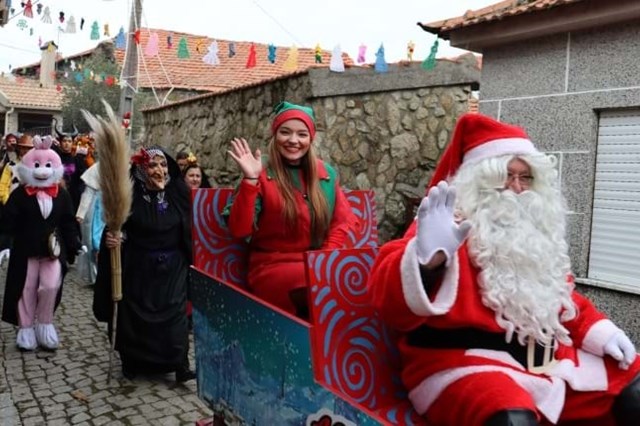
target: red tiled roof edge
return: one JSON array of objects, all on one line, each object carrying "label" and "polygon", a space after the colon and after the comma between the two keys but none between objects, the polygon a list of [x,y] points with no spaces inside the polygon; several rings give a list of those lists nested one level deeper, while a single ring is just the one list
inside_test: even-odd
[{"label": "red tiled roof edge", "polygon": [[468,10],[464,15],[443,20],[427,23],[418,22],[417,24],[425,31],[447,38],[445,34],[453,30],[480,24],[487,23],[509,18],[514,16],[532,13],[576,3],[585,0],[533,0],[523,4],[518,4],[517,0],[505,0],[500,2],[474,11]]},{"label": "red tiled roof edge", "polygon": [[273,82],[305,74],[307,74],[312,67],[309,67],[305,69],[294,71],[288,74],[284,74],[264,80],[248,83],[244,85],[237,86],[214,92],[202,94],[166,104],[161,106],[145,108],[140,111],[147,112],[158,111],[166,108],[189,103],[200,100],[221,95],[230,92],[259,86],[265,83]]}]

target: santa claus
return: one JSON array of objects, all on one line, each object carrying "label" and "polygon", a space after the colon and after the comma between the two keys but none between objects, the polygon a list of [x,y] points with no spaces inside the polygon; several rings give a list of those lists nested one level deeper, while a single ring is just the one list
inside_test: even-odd
[{"label": "santa claus", "polygon": [[387,323],[400,332],[399,345],[403,360],[402,378],[416,411],[434,425],[471,425],[606,424],[635,425],[640,417],[640,364],[633,344],[626,335],[574,289],[565,234],[566,207],[560,193],[555,158],[538,152],[522,128],[501,123],[480,114],[466,114],[459,119],[451,142],[437,166],[427,195],[421,203],[416,219],[404,238],[383,245],[372,271],[369,288],[373,303]]}]

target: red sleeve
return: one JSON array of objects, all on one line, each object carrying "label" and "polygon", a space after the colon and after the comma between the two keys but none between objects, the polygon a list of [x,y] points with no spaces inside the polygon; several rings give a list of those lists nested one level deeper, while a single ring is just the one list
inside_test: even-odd
[{"label": "red sleeve", "polygon": [[245,238],[252,235],[254,228],[254,221],[256,201],[260,192],[260,183],[257,185],[251,185],[248,181],[242,180],[234,197],[230,210],[229,217],[227,223],[231,233],[236,238]]},{"label": "red sleeve", "polygon": [[342,248],[347,240],[348,233],[351,227],[355,225],[356,218],[351,209],[351,207],[344,194],[336,182],[336,197],[334,211],[327,236],[321,248],[324,249],[329,249]]},{"label": "red sleeve", "polygon": [[368,292],[372,305],[388,325],[397,330],[406,331],[414,329],[425,322],[428,318],[416,315],[411,311],[406,302],[402,287],[401,266],[403,256],[410,238],[405,238],[388,242],[381,247],[370,274],[368,285]]},{"label": "red sleeve", "polygon": [[606,315],[601,312],[585,297],[574,290],[572,293],[572,298],[576,307],[576,317],[573,319],[562,324],[569,330],[572,339],[577,347],[581,347],[585,337],[595,323],[601,320],[606,319]]}]

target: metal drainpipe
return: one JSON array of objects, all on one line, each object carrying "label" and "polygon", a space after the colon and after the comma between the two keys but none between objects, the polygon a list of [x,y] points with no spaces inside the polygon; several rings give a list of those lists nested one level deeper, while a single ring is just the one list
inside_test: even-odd
[{"label": "metal drainpipe", "polygon": [[9,120],[9,116],[15,111],[15,107],[11,107],[5,114],[5,119],[4,134],[5,136],[8,132]]}]

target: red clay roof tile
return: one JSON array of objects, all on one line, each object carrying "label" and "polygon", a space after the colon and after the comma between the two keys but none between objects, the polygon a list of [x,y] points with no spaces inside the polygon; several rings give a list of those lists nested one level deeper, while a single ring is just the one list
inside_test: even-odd
[{"label": "red clay roof tile", "polygon": [[440,33],[478,24],[504,19],[510,16],[525,14],[579,2],[584,0],[530,0],[526,2],[515,0],[506,0],[474,11],[468,10],[464,15],[457,17],[429,23],[418,23],[422,28],[428,31]]},{"label": "red clay roof tile", "polygon": [[8,100],[11,107],[60,111],[62,107],[63,93],[58,91],[55,87],[49,88],[40,87],[39,81],[22,77],[18,77],[15,79],[9,79],[5,77],[0,77],[0,95]]}]

